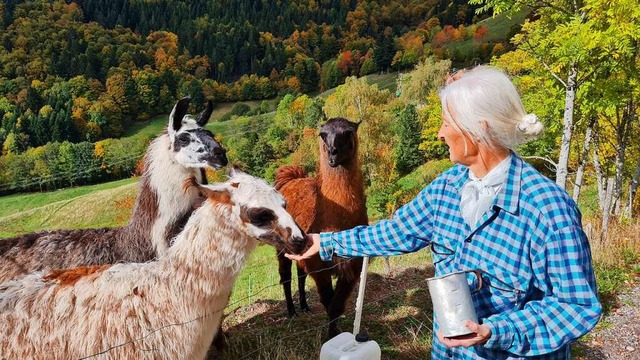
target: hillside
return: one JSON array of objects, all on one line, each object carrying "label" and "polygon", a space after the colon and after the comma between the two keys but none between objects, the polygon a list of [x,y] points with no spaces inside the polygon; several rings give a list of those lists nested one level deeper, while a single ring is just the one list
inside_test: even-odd
[{"label": "hillside", "polygon": [[[1,3],[0,70],[0,150],[0,195],[23,191],[38,191],[116,180],[128,175],[141,148],[125,140],[132,134],[149,135],[139,143],[144,146],[153,133],[162,127],[162,121],[152,120],[167,113],[177,98],[191,96],[193,111],[201,109],[209,98],[219,104],[213,119],[228,120],[218,115],[241,100],[274,111],[278,99],[290,94],[328,95],[349,76],[388,78],[382,89],[394,88],[393,76],[387,74],[411,69],[428,55],[435,38],[448,26],[468,26],[482,19],[474,14],[474,7],[457,0],[449,3],[397,2],[386,0],[362,1],[322,1],[290,0],[279,2],[220,1],[141,1],[47,0],[26,1],[16,0]],[[104,167],[104,172],[84,173],[75,179],[74,174],[97,165]],[[487,39],[493,41],[499,37],[500,27],[492,27]],[[462,61],[476,61],[471,51]]]}]

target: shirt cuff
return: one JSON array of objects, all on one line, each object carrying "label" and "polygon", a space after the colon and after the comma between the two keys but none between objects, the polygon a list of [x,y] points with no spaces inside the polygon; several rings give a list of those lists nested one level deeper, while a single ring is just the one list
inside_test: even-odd
[{"label": "shirt cuff", "polygon": [[334,249],[332,240],[333,234],[331,231],[326,233],[320,233],[320,246],[319,255],[323,261],[331,261],[333,257]]},{"label": "shirt cuff", "polygon": [[484,319],[483,324],[488,326],[491,330],[491,336],[487,342],[483,346],[489,349],[495,349],[508,350],[513,344],[515,333],[512,328],[511,324],[507,320],[496,318],[492,319]]}]

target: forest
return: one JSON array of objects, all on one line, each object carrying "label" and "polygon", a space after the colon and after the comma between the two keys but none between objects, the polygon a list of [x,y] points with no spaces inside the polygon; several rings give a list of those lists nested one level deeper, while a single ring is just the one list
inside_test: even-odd
[{"label": "forest", "polygon": [[[344,82],[347,77],[410,69],[427,56],[433,55],[440,59],[453,57],[456,67],[487,60],[498,51],[506,51],[508,44],[482,43],[488,29],[471,24],[489,15],[475,15],[476,6],[460,1],[312,1],[172,1],[89,0],[73,1],[52,0],[22,1],[11,0],[0,3],[2,34],[0,40],[0,192],[43,190],[102,181],[125,176],[122,171],[96,170],[62,178],[56,174],[74,173],[95,163],[104,164],[103,154],[115,153],[114,158],[127,157],[114,145],[131,125],[166,113],[175,99],[191,95],[193,108],[201,108],[207,99],[222,102],[281,97],[287,94],[308,94],[332,88]],[[481,50],[467,56],[457,52],[452,56],[446,44],[467,39],[482,44]]]},{"label": "forest", "polygon": [[[585,184],[597,192],[596,212],[631,215],[637,206],[636,193],[640,176],[637,111],[638,85],[639,11],[632,0],[585,0],[578,3],[556,0],[551,4],[532,7],[520,0],[475,0],[467,2],[369,1],[188,2],[169,1],[37,1],[0,2],[3,29],[0,50],[0,191],[4,194],[20,191],[37,191],[130,177],[149,138],[120,138],[129,126],[167,112],[177,97],[192,96],[193,109],[201,109],[207,98],[218,102],[275,98],[276,112],[262,106],[251,113],[237,105],[235,131],[243,135],[228,144],[231,158],[240,159],[253,173],[271,178],[277,165],[298,161],[313,171],[314,160],[303,154],[313,151],[316,126],[326,117],[343,116],[364,122],[363,163],[371,198],[381,215],[389,213],[408,195],[396,181],[427,160],[443,158],[445,150],[435,136],[441,118],[437,90],[445,73],[463,67],[485,62],[507,70],[522,93],[526,108],[543,120],[547,129],[543,138],[518,149],[577,200]],[[363,76],[401,70],[394,93],[368,83]],[[503,30],[507,40],[500,42],[483,21],[502,16],[520,19]],[[316,97],[317,92],[337,87],[329,97]]]}]

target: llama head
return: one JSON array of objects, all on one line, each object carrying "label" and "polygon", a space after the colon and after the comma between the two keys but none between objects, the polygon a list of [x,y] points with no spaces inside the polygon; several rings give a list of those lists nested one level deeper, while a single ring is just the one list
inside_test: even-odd
[{"label": "llama head", "polygon": [[355,123],[343,118],[332,118],[323,125],[320,130],[320,136],[322,140],[322,149],[331,167],[344,166],[350,164],[357,156],[357,130],[360,123]]},{"label": "llama head", "polygon": [[263,179],[257,178],[232,167],[229,173],[229,180],[223,183],[218,183],[207,185],[198,184],[193,178],[189,180],[189,185],[197,187],[201,195],[209,200],[204,204],[229,206],[233,215],[243,224],[243,230],[251,237],[280,249],[283,248],[292,253],[301,253],[306,245],[306,238],[304,233],[289,213],[285,210],[286,204],[285,198]]},{"label": "llama head", "polygon": [[212,101],[208,101],[206,109],[196,118],[187,114],[190,98],[186,97],[176,103],[169,117],[168,132],[169,138],[171,142],[171,148],[175,156],[176,161],[186,167],[191,168],[198,168],[211,167],[215,169],[219,169],[227,165],[228,161],[226,155],[226,150],[214,139],[214,135],[208,130],[204,128],[212,113],[213,109]]}]

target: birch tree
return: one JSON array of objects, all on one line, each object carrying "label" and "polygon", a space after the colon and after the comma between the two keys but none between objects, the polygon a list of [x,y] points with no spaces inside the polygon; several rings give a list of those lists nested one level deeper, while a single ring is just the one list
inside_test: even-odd
[{"label": "birch tree", "polygon": [[596,44],[588,27],[587,19],[588,15],[584,8],[583,0],[551,0],[543,2],[537,2],[526,0],[469,0],[473,4],[483,4],[479,11],[493,10],[494,14],[510,11],[522,11],[530,8],[537,20],[527,20],[523,26],[520,34],[516,35],[512,40],[519,50],[524,51],[533,56],[564,91],[564,103],[561,140],[559,145],[558,158],[556,165],[556,183],[563,188],[566,186],[571,142],[574,128],[574,113],[577,91],[581,83],[593,75],[588,71],[583,71],[591,60]]}]

